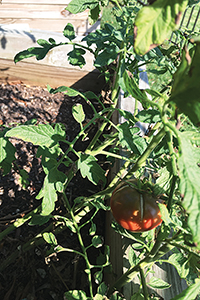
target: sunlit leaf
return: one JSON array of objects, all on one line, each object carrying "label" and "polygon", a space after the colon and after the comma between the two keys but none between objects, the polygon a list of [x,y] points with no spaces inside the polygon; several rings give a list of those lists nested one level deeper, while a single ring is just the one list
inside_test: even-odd
[{"label": "sunlit leaf", "polygon": [[87,177],[93,184],[97,185],[99,182],[100,181],[105,184],[106,180],[105,176],[105,172],[98,164],[95,157],[84,154],[81,154],[81,155],[78,161],[78,169],[80,169],[81,174],[83,177],[83,178]]},{"label": "sunlit leaf", "polygon": [[56,246],[58,244],[57,240],[55,236],[52,232],[44,232],[43,235],[44,240],[51,245]]},{"label": "sunlit leaf", "polygon": [[159,278],[157,278],[154,276],[155,277],[151,277],[149,282],[147,283],[150,287],[158,289],[166,289],[170,287],[171,285]]},{"label": "sunlit leaf", "polygon": [[36,199],[41,199],[42,197],[42,207],[41,214],[42,216],[46,216],[50,214],[54,209],[55,205],[55,203],[57,200],[57,194],[54,185],[54,183],[50,182],[49,183],[49,179],[48,174],[45,178],[43,186],[41,190],[37,196]]},{"label": "sunlit leaf", "polygon": [[66,292],[64,295],[64,300],[86,300],[88,299],[84,291],[78,290],[73,290]]},{"label": "sunlit leaf", "polygon": [[75,38],[75,33],[73,25],[70,23],[68,23],[65,27],[63,31],[63,35],[71,41],[72,40]]},{"label": "sunlit leaf", "polygon": [[55,132],[54,128],[51,125],[47,124],[39,124],[38,126],[34,125],[25,125],[17,126],[8,131],[6,134],[7,137],[14,137],[19,138],[27,142],[30,142],[36,145],[44,146],[49,147],[57,143],[57,141],[66,139],[65,138],[65,132],[62,131],[58,132],[57,128]]},{"label": "sunlit leaf", "polygon": [[83,108],[81,104],[77,104],[73,106],[72,109],[72,113],[74,118],[78,123],[82,123],[83,122],[85,118],[85,114],[83,110]]},{"label": "sunlit leaf", "polygon": [[15,156],[16,149],[15,148],[12,144],[8,139],[9,138],[1,137],[0,138],[0,166],[3,170],[3,173],[4,175],[10,172],[12,166],[12,162],[16,159]]},{"label": "sunlit leaf", "polygon": [[143,55],[150,50],[163,42],[166,38],[170,37],[170,34],[179,27],[181,16],[187,6],[188,0],[155,0],[154,3],[148,6],[144,6],[137,15],[135,22],[135,27],[134,31],[135,35],[135,41],[134,45],[136,53],[140,55]]},{"label": "sunlit leaf", "polygon": [[99,3],[98,1],[94,0],[87,0],[89,1],[81,0],[71,0],[66,9],[67,10],[72,13],[75,14],[85,11],[87,8],[92,9],[94,9]]},{"label": "sunlit leaf", "polygon": [[199,249],[200,247],[200,196],[199,182],[200,176],[200,169],[199,165],[200,161],[200,134],[198,133],[187,131],[189,132],[180,133],[181,153],[180,157],[178,161],[180,182],[180,189],[183,199],[183,205],[189,215],[188,220],[188,224],[190,228],[193,235],[194,240],[198,245]]},{"label": "sunlit leaf", "polygon": [[200,291],[200,279],[196,279],[194,284],[193,284],[186,289],[178,295],[171,299],[172,300],[192,300],[196,299],[196,298]]}]

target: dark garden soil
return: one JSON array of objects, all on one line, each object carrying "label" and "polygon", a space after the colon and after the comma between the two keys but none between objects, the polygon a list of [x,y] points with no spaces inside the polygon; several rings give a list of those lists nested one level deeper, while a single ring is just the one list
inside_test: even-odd
[{"label": "dark garden soil", "polygon": [[[45,255],[48,245],[44,243],[42,239],[38,239],[32,246],[29,241],[34,238],[43,230],[49,226],[55,225],[51,221],[41,226],[31,226],[27,223],[8,234],[0,243],[0,300],[58,300],[63,299],[64,292],[73,289],[81,289],[87,291],[87,277],[84,271],[85,265],[81,257],[72,253],[62,252],[48,260],[45,260]],[[0,130],[5,126],[10,127],[16,124],[23,123],[32,119],[37,119],[37,123],[51,123],[60,122],[64,124],[66,128],[66,137],[70,142],[75,137],[79,130],[79,125],[74,119],[71,112],[72,106],[76,103],[82,103],[88,119],[92,118],[92,110],[80,97],[70,98],[60,93],[52,96],[47,90],[40,87],[33,87],[25,85],[21,83],[0,84]],[[37,147],[19,140],[11,140],[17,149],[16,160],[16,164],[9,174],[3,176],[0,172],[0,232],[6,229],[17,219],[23,216],[31,211],[39,205],[40,201],[35,198],[42,186],[44,175],[39,158],[36,158]],[[70,184],[66,191],[72,200],[78,196],[87,196],[100,190],[102,186],[95,186],[84,179],[82,179],[78,173]],[[56,235],[58,241],[62,246],[79,250],[79,246],[76,236],[68,229],[65,230]],[[19,168],[27,170],[29,177],[29,186],[25,189],[22,188],[19,181]],[[104,213],[99,213],[95,218],[98,230],[97,234],[104,236]],[[66,212],[61,198],[56,202],[56,214],[64,215]],[[88,228],[83,232],[85,245],[91,242],[88,232]],[[96,258],[99,254],[99,250],[91,250],[92,263],[95,263]],[[81,141],[76,145],[79,150],[85,147]],[[96,131],[95,127],[91,129],[91,134]],[[27,251],[22,248],[25,242]]]}]

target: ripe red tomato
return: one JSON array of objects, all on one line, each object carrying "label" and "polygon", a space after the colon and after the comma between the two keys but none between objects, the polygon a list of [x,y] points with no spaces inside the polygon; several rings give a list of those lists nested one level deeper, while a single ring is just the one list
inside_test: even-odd
[{"label": "ripe red tomato", "polygon": [[123,182],[118,185],[113,192],[110,203],[112,213],[116,221],[124,228],[131,231],[136,232],[142,232],[150,230],[160,225],[162,221],[158,204],[157,206],[158,199],[147,193],[143,192],[142,193],[133,187],[133,183],[136,187],[138,180],[132,179],[127,182]]}]

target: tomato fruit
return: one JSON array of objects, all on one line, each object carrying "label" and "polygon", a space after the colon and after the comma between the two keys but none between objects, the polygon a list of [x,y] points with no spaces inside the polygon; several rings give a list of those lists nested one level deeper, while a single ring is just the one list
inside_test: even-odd
[{"label": "tomato fruit", "polygon": [[112,194],[110,202],[111,208],[112,213],[116,221],[124,228],[131,231],[136,232],[142,232],[150,230],[160,225],[162,221],[159,207],[157,203],[158,199],[154,197],[149,193],[137,190],[137,185],[138,181],[135,179],[128,180],[130,181],[120,183],[115,189]]}]

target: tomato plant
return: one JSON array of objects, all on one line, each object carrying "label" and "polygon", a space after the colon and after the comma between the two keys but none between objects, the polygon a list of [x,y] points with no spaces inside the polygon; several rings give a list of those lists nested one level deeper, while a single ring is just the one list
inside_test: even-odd
[{"label": "tomato plant", "polygon": [[112,195],[110,203],[112,213],[116,221],[124,228],[131,231],[136,232],[142,232],[150,230],[160,225],[162,221],[161,214],[160,210],[157,203],[158,199],[152,196],[150,193],[143,191],[142,192],[137,189],[137,180],[132,179],[126,182],[123,182],[116,187]]},{"label": "tomato plant", "polygon": [[[53,222],[54,232],[68,228],[76,235],[81,249],[63,248],[48,227],[39,237],[50,245],[47,256],[64,251],[72,252],[84,259],[88,283],[88,291],[70,290],[64,294],[66,299],[124,299],[117,291],[139,274],[141,282],[141,287],[138,293],[132,295],[131,299],[149,299],[149,287],[157,289],[170,289],[170,284],[158,278],[148,281],[147,276],[153,264],[169,263],[175,267],[180,277],[185,279],[188,287],[178,295],[170,299],[186,299],[191,300],[198,296],[200,288],[199,270],[200,252],[200,192],[199,188],[200,168],[200,103],[199,99],[200,89],[199,81],[200,73],[200,40],[199,33],[187,36],[172,45],[167,42],[173,32],[177,32],[180,22],[180,18],[188,5],[195,5],[196,1],[179,0],[173,1],[160,0],[150,1],[144,5],[142,1],[122,1],[114,0],[111,7],[114,23],[105,21],[103,27],[83,37],[80,45],[75,39],[75,31],[72,24],[67,24],[63,31],[63,42],[57,43],[54,39],[36,41],[40,47],[32,47],[15,55],[15,62],[34,56],[38,60],[43,59],[50,50],[61,45],[70,45],[70,51],[68,55],[69,63],[74,66],[83,66],[85,62],[84,56],[87,50],[94,57],[94,66],[104,75],[107,85],[100,95],[63,86],[54,89],[48,86],[48,92],[53,93],[61,92],[71,97],[81,97],[91,108],[91,117],[87,122],[82,104],[75,105],[72,109],[72,113],[81,130],[71,142],[67,140],[65,129],[61,124],[24,124],[11,128],[5,128],[0,134],[1,166],[5,174],[12,169],[15,158],[15,148],[10,141],[14,137],[38,146],[37,155],[41,160],[45,176],[42,189],[36,197],[40,202],[38,208],[16,221],[0,234],[0,239],[29,220],[31,225],[43,225],[48,222]],[[126,272],[108,289],[109,284],[103,277],[104,269],[110,267],[111,263],[109,259],[110,248],[105,244],[96,263],[91,262],[88,251],[91,247],[102,248],[102,240],[93,222],[94,217],[100,209],[107,210],[111,209],[105,202],[110,198],[113,215],[122,227],[113,222],[112,226],[116,232],[132,241],[131,249],[140,249],[139,256],[133,250],[129,259],[130,264]],[[99,187],[99,191],[87,197],[82,196],[69,201],[66,190],[70,183],[77,173]],[[74,14],[89,8],[90,16],[94,23],[99,17],[101,9],[107,9],[108,1],[96,1],[72,0],[67,7],[68,11]],[[156,90],[150,87],[145,90],[139,86],[142,65],[150,65],[154,62],[159,68],[151,70],[157,77],[166,73],[170,76],[170,80],[157,86]],[[153,194],[146,193],[143,189],[133,187],[129,180],[134,177],[140,182],[143,177],[152,185]],[[111,168],[104,170],[100,163],[102,156],[109,162],[109,166],[120,162],[120,167],[112,180],[108,178]],[[134,108],[132,112],[119,106],[119,100],[122,93],[125,99],[134,99]],[[57,216],[56,204],[60,194],[67,212],[64,216]],[[90,242],[87,246],[82,236],[82,228],[89,224]],[[137,126],[145,123],[148,129],[142,134]],[[157,203],[159,193],[163,195],[166,205]],[[123,118],[124,122],[113,122],[116,114]],[[177,50],[181,59],[170,59]],[[77,141],[81,141],[84,150],[77,150]],[[99,286],[95,289],[93,285],[93,277]],[[13,258],[8,258],[5,264],[9,265]],[[31,248],[31,242],[21,250]],[[168,260],[163,257],[166,253],[170,254]],[[90,213],[89,221],[83,218]],[[94,104],[98,102],[98,111]],[[92,130],[92,137],[87,133]],[[109,127],[109,133],[104,130]],[[139,104],[143,109],[139,111]],[[65,172],[61,167],[66,167]]]}]

